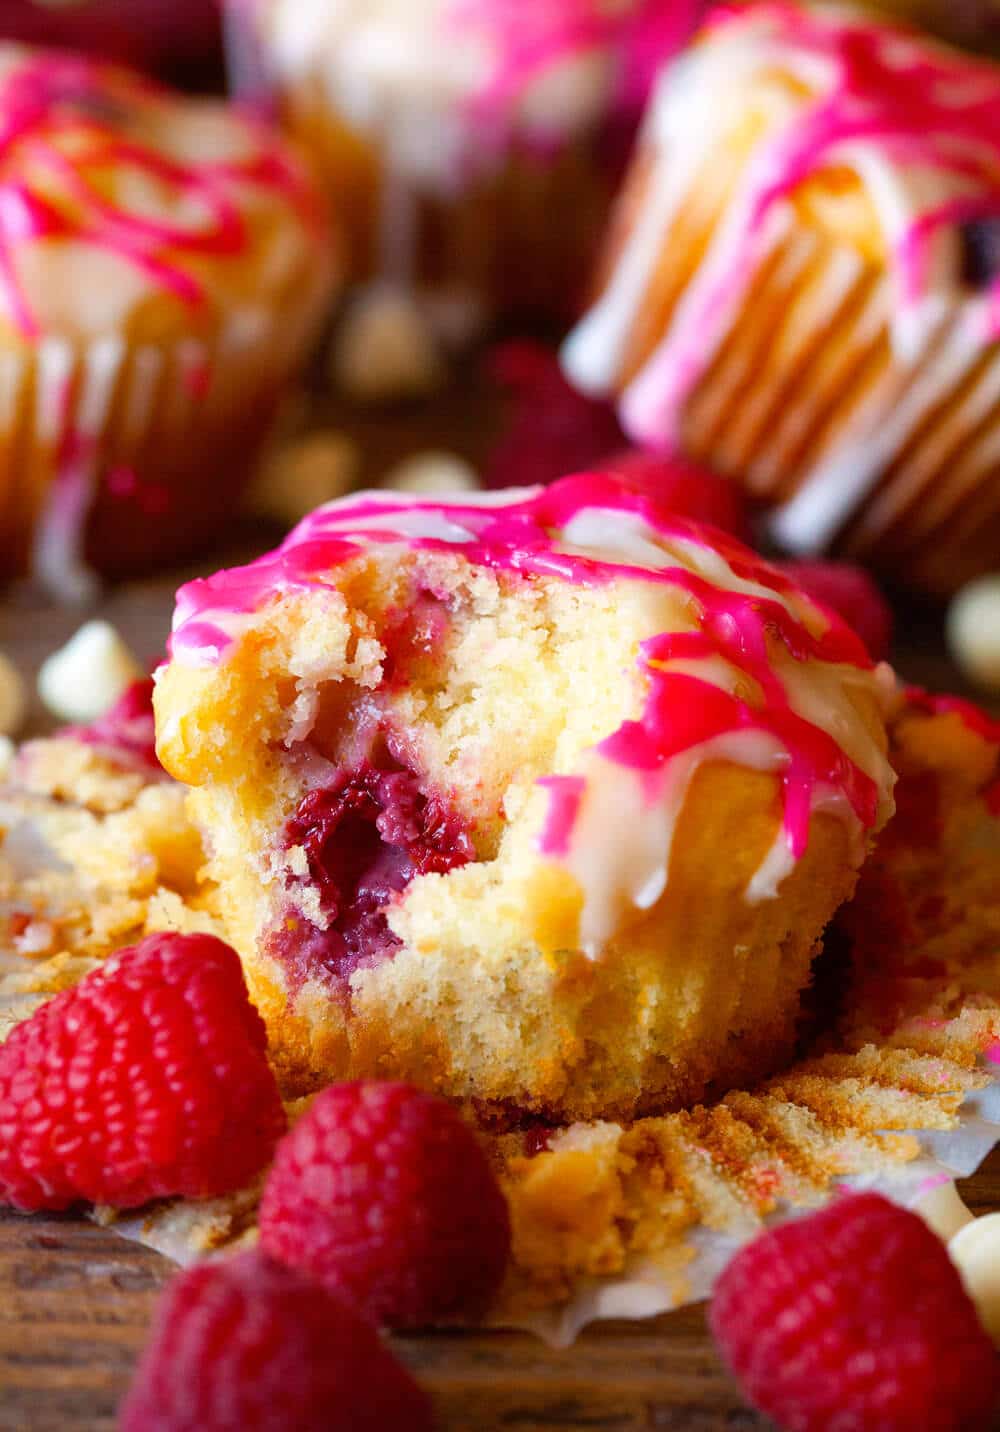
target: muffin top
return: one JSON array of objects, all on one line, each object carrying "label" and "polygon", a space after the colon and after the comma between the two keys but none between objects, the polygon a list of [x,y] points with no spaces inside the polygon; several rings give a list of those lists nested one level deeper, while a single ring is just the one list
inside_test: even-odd
[{"label": "muffin top", "polygon": [[236,314],[251,324],[256,310],[270,312],[308,280],[329,242],[319,200],[292,152],[259,120],[223,102],[188,99],[164,90],[139,75],[71,54],[7,44],[0,46],[0,329],[5,341],[31,344],[50,335],[75,339],[120,336],[154,342],[190,333],[210,335]]},{"label": "muffin top", "polygon": [[721,167],[729,176],[725,213],[690,283],[671,332],[626,393],[622,410],[632,435],[662,441],[676,432],[680,407],[710,361],[733,313],[746,301],[761,263],[795,215],[863,261],[889,272],[893,286],[892,345],[902,361],[916,360],[938,338],[945,319],[957,319],[965,356],[1000,334],[1000,67],[950,50],[912,32],[843,9],[805,8],[779,0],[749,6],[724,4],[713,14],[699,42],[661,76],[645,122],[645,151],[655,177],[638,200],[638,214],[603,295],[570,339],[564,359],[574,382],[592,392],[607,388],[616,371],[668,230],[688,199]]},{"label": "muffin top", "polygon": [[[173,773],[199,784],[197,744],[185,751],[199,718],[188,719],[211,686],[233,706],[226,669],[239,651],[267,641],[281,607],[295,608],[297,630],[310,620],[298,604],[359,587],[359,573],[380,559],[394,573],[415,555],[423,565],[413,583],[416,606],[431,596],[444,623],[456,594],[477,570],[511,594],[553,588],[612,598],[609,609],[621,613],[618,643],[607,675],[608,711],[594,717],[600,740],[555,744],[550,761],[534,781],[533,800],[544,798],[533,840],[542,858],[569,871],[584,894],[580,948],[597,951],[618,926],[623,908],[647,909],[665,888],[673,829],[698,766],[720,761],[774,774],[780,787],[776,843],[746,891],[750,901],[770,898],[806,848],[813,811],[839,814],[859,838],[883,823],[891,808],[892,773],[885,758],[884,700],[892,679],[886,668],[873,669],[859,638],[736,540],[671,515],[606,474],[566,478],[547,489],[520,489],[457,500],[368,493],[321,508],[297,527],[278,550],[253,564],[181,587],[170,646],[172,677],[157,704],[161,755]],[[365,678],[366,686],[406,681],[398,665]],[[531,658],[518,680],[544,681],[544,667]],[[580,699],[586,701],[590,672],[581,656]],[[305,733],[301,705],[291,743]]]},{"label": "muffin top", "polygon": [[251,0],[276,78],[283,85],[305,76],[320,81],[333,108],[348,124],[384,144],[392,168],[418,183],[448,188],[506,151],[513,140],[544,148],[588,130],[618,108],[633,109],[645,98],[654,67],[652,57],[672,52],[687,37],[703,0],[614,0],[547,0],[543,5],[507,0]]}]

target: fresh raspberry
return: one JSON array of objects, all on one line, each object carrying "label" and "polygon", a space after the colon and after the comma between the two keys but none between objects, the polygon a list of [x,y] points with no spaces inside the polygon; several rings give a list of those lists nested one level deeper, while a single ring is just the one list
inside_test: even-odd
[{"label": "fresh raspberry", "polygon": [[153,774],[166,775],[155,753],[155,720],[152,701],[154,685],[152,677],[133,681],[105,714],[89,724],[70,726],[61,729],[58,735],[96,747],[118,764]]},{"label": "fresh raspberry", "polygon": [[813,599],[830,608],[842,618],[862,640],[873,660],[881,660],[888,655],[893,629],[892,611],[873,578],[862,568],[847,562],[805,560],[774,563]]},{"label": "fresh raspberry", "polygon": [[402,1432],[431,1432],[432,1418],[429,1400],[367,1322],[348,1305],[302,1275],[252,1252],[194,1267],[172,1279],[161,1299],[148,1345],[119,1416],[118,1432]]},{"label": "fresh raspberry", "polygon": [[482,1316],[499,1290],[509,1253],[510,1227],[506,1203],[478,1138],[449,1104],[402,1083],[346,1083],[327,1088],[281,1144],[266,1184],[260,1211],[260,1246],[270,1255],[313,1276],[358,1304],[373,1320],[394,1328]]},{"label": "fresh raspberry", "polygon": [[[328,784],[307,793],[284,830],[284,844],[304,849],[308,866],[308,882],[317,892],[329,925],[305,935],[298,921],[276,930],[268,940],[268,951],[281,961],[296,988],[307,978],[325,974],[343,991],[356,968],[389,957],[401,943],[389,927],[384,908],[416,875],[448,872],[474,859],[475,851],[462,819],[439,794],[425,794],[414,772],[385,753],[377,767],[367,760],[355,768],[339,767]],[[301,885],[303,877],[289,877],[289,886]]]},{"label": "fresh raspberry", "polygon": [[789,1432],[950,1432],[987,1427],[1000,1390],[995,1352],[944,1246],[921,1219],[875,1194],[847,1195],[819,1213],[784,1224],[758,1238],[735,1257],[717,1283],[709,1317],[715,1339],[750,1401]]},{"label": "fresh raspberry", "polygon": [[746,500],[738,485],[707,469],[676,455],[657,455],[630,449],[601,464],[601,468],[614,474],[629,488],[652,498],[669,511],[696,522],[710,524],[745,541],[750,541],[750,528]]},{"label": "fresh raspberry", "polygon": [[0,1201],[26,1211],[63,1209],[81,1199],[130,1208],[164,1195],[215,1196],[239,1188],[267,1162],[285,1126],[284,1110],[267,1058],[265,1026],[248,1000],[239,959],[231,948],[210,935],[152,934],[135,947],[121,951],[73,988],[54,997],[12,1032],[0,1049]]},{"label": "fresh raspberry", "polygon": [[565,379],[555,353],[540,344],[528,341],[511,341],[495,349],[489,360],[490,375],[509,396],[505,427],[490,456],[483,476],[487,487],[545,485],[571,473],[592,469],[621,448],[625,440],[611,404],[579,394]]}]

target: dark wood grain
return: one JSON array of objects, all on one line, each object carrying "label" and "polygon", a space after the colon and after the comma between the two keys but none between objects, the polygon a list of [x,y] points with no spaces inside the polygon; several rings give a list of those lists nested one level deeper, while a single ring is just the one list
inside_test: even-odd
[{"label": "dark wood grain", "polygon": [[[765,1426],[743,1404],[718,1364],[697,1309],[643,1324],[612,1324],[586,1333],[571,1350],[553,1353],[527,1335],[500,1333],[437,1334],[397,1340],[397,1349],[434,1395],[443,1428],[472,1432],[490,1429],[626,1432],[647,1427],[707,1432]],[[171,1270],[160,1256],[82,1222],[0,1215],[0,1426],[7,1432],[104,1432],[114,1426],[114,1411],[144,1338],[157,1291]]]}]

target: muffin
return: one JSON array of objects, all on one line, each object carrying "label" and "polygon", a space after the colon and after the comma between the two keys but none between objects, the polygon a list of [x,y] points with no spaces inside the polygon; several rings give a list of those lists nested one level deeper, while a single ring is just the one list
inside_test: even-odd
[{"label": "muffin", "polygon": [[560,0],[542,5],[511,5],[508,0],[384,0],[363,5],[326,0],[230,0],[233,65],[237,85],[256,92],[264,78],[286,123],[313,152],[352,225],[355,270],[418,290],[446,328],[467,329],[492,312],[519,310],[563,317],[580,297],[600,226],[657,59],[677,47],[689,32],[703,0]]},{"label": "muffin", "polygon": [[5,130],[0,218],[0,575],[30,573],[67,598],[86,596],[93,586],[92,567],[113,574],[138,571],[201,546],[227,520],[284,385],[301,361],[332,289],[337,263],[320,200],[288,147],[258,120],[220,102],[183,99],[136,75],[73,55],[0,44],[0,125]]},{"label": "muffin", "polygon": [[874,669],[855,635],[734,539],[675,517],[607,474],[586,474],[538,488],[447,498],[367,493],[318,509],[261,561],[181,588],[167,663],[156,678],[157,753],[169,773],[192,787],[189,807],[211,850],[209,866],[283,1076],[292,1091],[344,1076],[404,1077],[505,1120],[625,1117],[690,1102],[771,1069],[788,1057],[820,932],[851,891],[868,845],[893,808],[882,709],[889,671]]},{"label": "muffin", "polygon": [[661,76],[610,238],[592,306],[563,350],[566,372],[586,392],[615,394],[628,434],[645,445],[678,447],[739,481],[771,508],[771,532],[782,545],[802,555],[829,550],[874,564],[896,581],[939,595],[995,563],[1000,537],[1000,69],[852,12],[762,2],[745,8],[722,7],[692,50]]}]

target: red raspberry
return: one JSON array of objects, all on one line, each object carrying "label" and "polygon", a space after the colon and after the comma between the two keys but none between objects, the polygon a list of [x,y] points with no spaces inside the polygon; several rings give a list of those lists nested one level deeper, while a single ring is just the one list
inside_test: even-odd
[{"label": "red raspberry", "polygon": [[744,541],[750,541],[750,527],[745,497],[737,484],[680,456],[651,454],[638,451],[626,451],[600,464],[602,470],[611,472],[629,488],[650,497],[678,516],[717,527]]},{"label": "red raspberry", "polygon": [[380,1339],[377,1331],[345,1303],[301,1275],[253,1252],[191,1268],[171,1280],[158,1307],[151,1338],[119,1416],[118,1432],[402,1432],[431,1432],[432,1416],[428,1398]]},{"label": "red raspberry", "polygon": [[570,473],[591,470],[620,448],[625,440],[611,404],[581,395],[566,381],[555,354],[543,345],[527,340],[504,343],[492,353],[489,363],[490,375],[509,395],[505,427],[488,460],[484,476],[487,487],[545,485]]},{"label": "red raspberry", "polygon": [[131,1208],[163,1195],[214,1196],[239,1188],[267,1162],[286,1122],[276,1082],[267,1060],[265,1027],[248,998],[239,959],[231,948],[210,935],[156,934],[117,954],[73,988],[54,997],[12,1032],[0,1049],[0,1201],[27,1211],[63,1209],[81,1199]]},{"label": "red raspberry", "polygon": [[917,1217],[876,1194],[846,1196],[817,1214],[789,1222],[760,1236],[734,1258],[716,1285],[709,1318],[716,1341],[751,1402],[789,1432],[945,1432],[987,1428],[999,1391],[996,1354],[941,1240]]},{"label": "red raspberry", "polygon": [[863,568],[846,562],[808,560],[780,562],[774,564],[816,601],[830,608],[842,618],[862,640],[873,660],[881,660],[888,655],[893,627],[892,611],[874,580]]},{"label": "red raspberry", "polygon": [[500,1286],[509,1254],[510,1230],[508,1208],[483,1150],[474,1133],[449,1104],[401,1083],[344,1083],[326,1089],[281,1144],[266,1184],[260,1211],[260,1246],[270,1255],[317,1278],[329,1288],[349,1296],[374,1320],[391,1327],[409,1327],[484,1314]]},{"label": "red raspberry", "polygon": [[155,721],[152,701],[154,685],[152,677],[132,682],[117,701],[105,714],[88,725],[63,727],[58,734],[98,748],[111,759],[122,765],[162,775],[163,769],[158,760],[155,747]]}]

